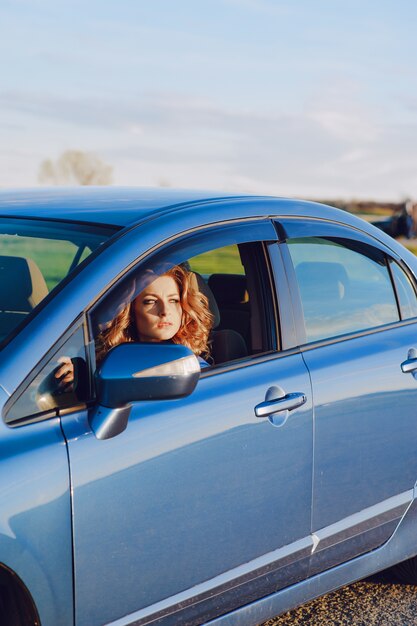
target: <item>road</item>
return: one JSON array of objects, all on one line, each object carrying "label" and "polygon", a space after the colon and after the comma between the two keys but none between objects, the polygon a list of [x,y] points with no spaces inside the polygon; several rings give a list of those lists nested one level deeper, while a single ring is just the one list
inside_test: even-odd
[{"label": "road", "polygon": [[282,616],[267,621],[261,626],[417,626],[417,587],[392,583],[387,576],[380,576],[353,584],[349,586],[328,594]]}]

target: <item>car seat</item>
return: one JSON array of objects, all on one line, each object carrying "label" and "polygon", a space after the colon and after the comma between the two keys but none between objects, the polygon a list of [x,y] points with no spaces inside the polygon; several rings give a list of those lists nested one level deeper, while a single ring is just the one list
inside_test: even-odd
[{"label": "car seat", "polygon": [[38,266],[32,259],[23,257],[11,256],[0,256],[0,339],[6,337],[35,307],[48,293],[48,289],[44,278]]},{"label": "car seat", "polygon": [[204,280],[202,276],[196,272],[191,272],[191,285],[206,296],[208,300],[210,310],[214,317],[213,328],[210,339],[211,343],[211,355],[215,364],[223,363],[248,356],[248,349],[244,339],[241,334],[232,328],[224,328],[222,322],[222,315],[219,309],[218,304],[211,288]]},{"label": "car seat", "polygon": [[251,346],[251,318],[246,276],[238,274],[223,274],[217,273],[211,275],[208,280],[208,284],[213,293],[220,311],[220,323],[217,330],[228,329],[232,329],[242,336],[247,346]]}]

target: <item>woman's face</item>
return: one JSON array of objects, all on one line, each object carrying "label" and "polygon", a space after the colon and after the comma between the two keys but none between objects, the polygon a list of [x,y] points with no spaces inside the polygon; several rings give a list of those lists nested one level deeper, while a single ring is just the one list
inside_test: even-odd
[{"label": "woman's face", "polygon": [[153,342],[157,342],[171,339],[178,331],[181,325],[182,315],[182,310],[178,285],[172,277],[168,276],[160,276],[147,286],[135,299],[133,303],[137,331],[140,341]]}]

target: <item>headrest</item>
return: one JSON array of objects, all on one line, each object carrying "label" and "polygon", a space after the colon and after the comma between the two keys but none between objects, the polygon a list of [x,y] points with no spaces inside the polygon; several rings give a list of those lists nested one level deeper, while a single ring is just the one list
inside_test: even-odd
[{"label": "headrest", "polygon": [[214,317],[213,324],[213,328],[215,328],[219,325],[220,321],[220,314],[217,303],[212,291],[203,278],[199,273],[195,272],[190,272],[190,284],[195,290],[200,292],[208,298],[209,308]]},{"label": "headrest", "polygon": [[248,352],[246,344],[242,336],[237,332],[231,329],[224,329],[213,332],[213,340],[211,353],[215,364],[225,363],[229,361],[247,356]]},{"label": "headrest", "polygon": [[336,300],[340,300],[344,298],[349,281],[346,271],[343,265],[339,263],[327,262],[302,262],[295,267],[296,274],[302,294],[310,297],[314,294],[316,299],[324,297]]},{"label": "headrest", "polygon": [[212,274],[209,278],[208,283],[216,299],[219,306],[235,304],[241,304],[248,301],[247,284],[247,280],[245,275],[233,274]]},{"label": "headrest", "polygon": [[22,257],[0,256],[0,311],[30,312],[48,293],[48,289],[41,271],[32,259]]}]

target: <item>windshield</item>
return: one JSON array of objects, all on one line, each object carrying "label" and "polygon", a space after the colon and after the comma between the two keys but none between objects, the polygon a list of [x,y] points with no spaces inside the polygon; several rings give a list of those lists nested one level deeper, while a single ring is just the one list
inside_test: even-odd
[{"label": "windshield", "polygon": [[4,342],[48,294],[52,291],[86,259],[89,255],[95,251],[115,232],[114,228],[34,219],[0,218],[0,342]]}]

